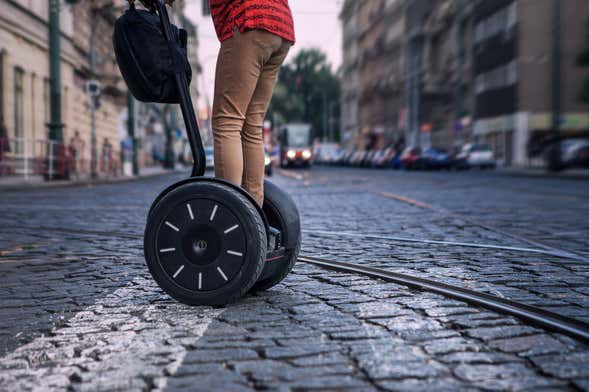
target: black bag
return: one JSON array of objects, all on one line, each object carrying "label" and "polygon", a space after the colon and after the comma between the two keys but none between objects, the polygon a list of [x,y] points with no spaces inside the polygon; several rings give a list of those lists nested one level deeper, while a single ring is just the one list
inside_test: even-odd
[{"label": "black bag", "polygon": [[172,33],[176,38],[176,42],[167,42],[164,37],[158,15],[144,10],[137,10],[133,4],[115,23],[113,42],[117,62],[121,73],[129,89],[135,98],[143,102],[166,103],[179,103],[180,99],[174,74],[185,72],[189,84],[192,76],[191,68],[187,58],[187,32],[172,25]]}]

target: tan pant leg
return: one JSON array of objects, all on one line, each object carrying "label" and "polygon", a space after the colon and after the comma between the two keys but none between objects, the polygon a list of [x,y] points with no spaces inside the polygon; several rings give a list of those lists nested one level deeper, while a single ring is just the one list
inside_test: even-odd
[{"label": "tan pant leg", "polygon": [[246,112],[259,79],[265,60],[270,57],[271,51],[266,47],[255,42],[256,30],[243,33],[235,32],[233,37],[223,42],[218,55],[216,71],[212,121],[214,145],[215,169],[216,177],[225,179],[237,185],[241,185],[243,173],[243,155],[241,139],[241,134],[246,117]]},{"label": "tan pant leg", "polygon": [[[243,186],[254,198],[260,206],[263,204],[264,194],[263,184],[264,182],[264,164],[263,133],[262,129],[264,120],[267,110],[277,79],[280,68],[290,48],[291,44],[284,40],[280,39],[279,41],[274,40],[275,49],[270,58],[264,65],[250,103],[247,109],[245,122],[242,135],[242,139],[244,162],[244,169],[242,181]],[[270,34],[263,31],[264,34]]]}]

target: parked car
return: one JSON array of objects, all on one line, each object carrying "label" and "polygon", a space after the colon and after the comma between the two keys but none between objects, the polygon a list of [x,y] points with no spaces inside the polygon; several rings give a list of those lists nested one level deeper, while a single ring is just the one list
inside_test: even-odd
[{"label": "parked car", "polygon": [[416,163],[419,159],[421,155],[421,147],[407,147],[403,152],[400,157],[403,167],[408,170],[413,170],[417,168]]},{"label": "parked car", "polygon": [[[577,167],[589,167],[589,139],[577,138],[567,139],[559,141],[561,169]],[[548,148],[546,154],[546,160],[550,159],[550,148]]]},{"label": "parked car", "polygon": [[342,158],[341,165],[345,166],[349,166],[351,165],[351,161],[354,155],[355,155],[355,149],[350,149],[352,150],[347,150],[345,154],[344,154]]},{"label": "parked car", "polygon": [[332,164],[335,160],[337,155],[340,150],[337,144],[333,143],[323,143],[316,148],[314,152],[314,163],[322,164],[327,165]]},{"label": "parked car", "polygon": [[376,151],[372,158],[371,163],[371,167],[379,167],[378,163],[379,163],[384,156],[385,154],[386,149],[380,149]]},{"label": "parked car", "polygon": [[415,163],[415,167],[420,169],[431,170],[450,169],[451,165],[451,161],[448,153],[440,149],[432,148],[427,148],[423,153],[417,160]]},{"label": "parked car", "polygon": [[363,167],[370,167],[372,166],[372,162],[374,158],[374,157],[378,151],[372,150],[368,150],[364,156],[360,164]]},{"label": "parked car", "polygon": [[401,159],[402,153],[403,155],[404,150],[400,149],[401,150],[395,150],[393,155],[390,161],[390,167],[395,170],[398,170],[403,169],[403,164]]},{"label": "parked car", "polygon": [[571,167],[589,167],[589,140],[585,140],[575,145],[572,152]]},{"label": "parked car", "polygon": [[352,155],[349,160],[349,165],[352,166],[359,166],[364,157],[366,153],[366,151],[362,150],[356,150]]},{"label": "parked car", "polygon": [[329,162],[330,165],[341,165],[344,158],[347,152],[346,150],[339,148],[334,153],[331,158]]},{"label": "parked car", "polygon": [[394,147],[389,147],[384,150],[384,153],[381,159],[376,163],[376,167],[387,167],[391,166],[394,158],[398,155],[397,152]]},{"label": "parked car", "polygon": [[460,151],[452,161],[452,166],[459,170],[474,168],[487,169],[494,169],[496,166],[496,160],[493,152],[490,146],[483,144],[473,144],[469,143],[464,145]]}]

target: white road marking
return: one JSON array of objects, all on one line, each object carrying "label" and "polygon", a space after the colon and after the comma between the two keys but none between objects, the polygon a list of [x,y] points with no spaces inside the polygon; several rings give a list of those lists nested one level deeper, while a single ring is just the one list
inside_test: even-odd
[{"label": "white road marking", "polygon": [[[130,329],[114,333],[102,334],[98,331],[101,350],[101,361],[93,361],[91,366],[84,370],[84,377],[89,377],[80,384],[83,388],[92,386],[96,389],[96,380],[108,390],[126,390],[140,378],[143,370],[153,365],[153,358],[161,354],[162,347],[166,347],[166,371],[173,375],[182,365],[187,352],[185,340],[176,338],[180,336],[190,336],[194,345],[206,333],[208,326],[226,310],[222,308],[199,307],[197,312],[192,308],[165,297],[155,282],[151,279],[137,277],[129,284],[106,296],[97,298],[96,303],[82,309],[71,317],[66,325],[60,325],[53,328],[51,334],[39,337],[0,358],[0,367],[2,371],[0,390],[65,390],[70,381],[63,377],[64,369],[78,369],[80,359],[71,354],[80,349],[82,341],[71,332],[77,329],[100,329],[99,325],[128,325]],[[158,328],[145,328],[140,315],[136,315],[128,309],[138,309],[156,320],[174,319],[174,323],[158,323]],[[104,381],[100,378],[106,373],[113,374],[112,364],[117,364],[116,375]],[[158,382],[158,390],[166,390],[167,378],[163,377]],[[167,303],[163,308],[159,302],[151,303],[153,296],[160,297]],[[91,342],[95,333],[90,333],[83,338]],[[59,361],[59,366],[51,366],[53,361]],[[112,312],[105,312],[105,308],[112,309]],[[30,362],[22,358],[34,358]],[[64,340],[64,336],[72,337]]]},{"label": "white road marking", "polygon": [[179,232],[179,228],[175,226],[171,223],[168,221],[166,221],[165,224],[169,227],[176,231],[177,232]]},{"label": "white road marking", "polygon": [[185,265],[183,265],[174,273],[173,278],[175,279],[180,273],[183,269],[184,269]]},{"label": "white road marking", "polygon": [[164,249],[160,249],[160,253],[166,253],[173,252],[177,249],[173,248],[166,248]]},{"label": "white road marking", "polygon": [[233,226],[229,228],[224,231],[224,234],[227,234],[236,229],[240,226],[236,224],[236,225]]},{"label": "white road marking", "polygon": [[202,273],[199,273],[198,276],[198,289],[201,290],[202,288]]},{"label": "white road marking", "polygon": [[217,267],[217,270],[225,281],[228,281],[228,279],[224,272],[223,271],[220,267]]},{"label": "white road marking", "polygon": [[228,249],[227,254],[228,254],[236,256],[243,256],[243,253],[235,251],[229,250]]},{"label": "white road marking", "polygon": [[210,216],[210,221],[213,221],[214,218],[218,209],[218,205],[215,205]]},{"label": "white road marking", "polygon": [[194,215],[190,204],[186,204],[191,221],[192,220],[194,220]]}]

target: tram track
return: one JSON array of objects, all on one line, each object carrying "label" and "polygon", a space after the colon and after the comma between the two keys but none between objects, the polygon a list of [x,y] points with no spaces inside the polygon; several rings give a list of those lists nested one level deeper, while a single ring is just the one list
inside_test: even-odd
[{"label": "tram track", "polygon": [[[298,261],[333,271],[364,276],[412,288],[421,291],[434,293],[503,314],[515,317],[530,325],[569,336],[585,343],[589,343],[589,323],[539,308],[489,294],[433,280],[373,267],[351,263],[343,262],[307,255],[299,255]],[[49,230],[62,233],[143,240],[143,235],[138,234],[112,231],[74,229],[58,227],[38,227],[20,226],[21,229]],[[518,251],[533,251],[550,254],[541,250],[529,248],[522,248]],[[511,249],[513,247],[496,247],[500,249]],[[381,236],[386,240],[390,237]],[[438,241],[428,241],[434,243]]]},{"label": "tram track", "polygon": [[539,248],[543,249],[551,254],[561,257],[589,263],[589,258],[573,252],[560,249],[554,247],[518,234],[512,233],[491,225],[475,220],[464,215],[444,208],[434,206],[424,202],[408,197],[388,192],[378,192],[377,195],[386,198],[414,206],[415,207],[441,214],[452,218],[459,219],[473,226],[477,226],[483,229],[527,244]]},{"label": "tram track", "polygon": [[550,331],[564,334],[589,344],[589,324],[573,318],[567,317],[535,307],[484,293],[428,279],[421,278],[377,268],[342,262],[310,256],[300,255],[298,261],[303,262],[333,271],[366,276],[424,291],[436,293],[448,298],[459,300],[470,304],[515,317],[527,323]]},{"label": "tram track", "polygon": [[[311,235],[332,237],[341,236],[353,238],[366,239],[385,240],[393,242],[399,242],[418,243],[434,245],[480,248],[487,249],[502,250],[518,252],[542,254],[562,258],[571,258],[571,255],[566,251],[554,248],[550,249],[542,249],[494,244],[474,243],[455,241],[433,240],[414,238],[373,234],[354,233],[341,231],[336,232],[325,230],[303,230],[304,233]],[[572,258],[578,260],[577,256]]]}]

